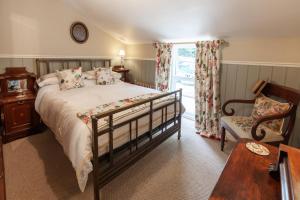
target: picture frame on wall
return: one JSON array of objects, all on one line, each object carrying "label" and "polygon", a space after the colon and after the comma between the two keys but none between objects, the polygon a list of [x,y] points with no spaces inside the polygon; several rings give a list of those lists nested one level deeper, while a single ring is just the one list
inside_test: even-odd
[{"label": "picture frame on wall", "polygon": [[73,40],[76,42],[81,44],[86,42],[88,40],[89,36],[89,32],[86,25],[84,23],[80,22],[75,22],[71,25],[70,30],[70,34]]}]

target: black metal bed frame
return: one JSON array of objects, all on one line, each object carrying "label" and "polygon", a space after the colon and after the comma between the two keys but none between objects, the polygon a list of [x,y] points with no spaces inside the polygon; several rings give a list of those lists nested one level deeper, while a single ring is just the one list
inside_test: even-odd
[{"label": "black metal bed frame", "polygon": [[[112,179],[120,174],[153,149],[175,133],[178,132],[178,140],[181,136],[181,117],[182,89],[176,91],[163,94],[140,102],[135,104],[92,116],[92,128],[93,132],[92,137],[93,165],[94,200],[100,200],[99,190],[106,184],[109,183]],[[134,107],[149,103],[149,111],[141,113],[139,115],[117,124],[113,124],[113,115]],[[118,148],[114,149],[113,146],[113,134],[115,129],[122,127],[129,124],[130,141]],[[98,137],[108,133],[109,135],[109,153],[99,157],[98,152]],[[146,116],[149,116],[149,131],[138,137],[138,120]],[[175,96],[173,101],[154,108],[153,103],[154,101],[171,95]],[[161,111],[161,122],[159,126],[155,128],[152,127],[153,121],[153,113]],[[98,120],[103,118],[108,118],[108,127],[103,130],[98,130]],[[168,107],[174,105],[174,115],[169,120],[167,117]],[[135,138],[133,139],[132,123],[135,123]],[[179,111],[177,114],[177,106],[179,106]],[[115,157],[119,155],[117,162]]]},{"label": "black metal bed frame", "polygon": [[63,69],[67,69],[71,68],[70,64],[75,64],[80,67],[81,66],[83,66],[88,63],[91,70],[94,67],[99,67],[98,65],[99,63],[101,67],[110,67],[111,65],[111,60],[109,59],[105,59],[97,58],[93,59],[87,58],[38,58],[40,59],[36,59],[36,68],[37,78],[38,78],[43,75],[41,69],[45,69],[45,74],[51,73],[51,64],[60,64],[62,70]]},{"label": "black metal bed frame", "polygon": [[[93,159],[92,157],[93,169],[94,199],[99,200],[100,196],[99,192],[101,188],[116,177],[168,138],[177,132],[178,132],[178,140],[181,136],[182,99],[182,89],[180,89],[175,91],[162,94],[137,103],[91,116],[92,120],[92,147]],[[50,73],[50,67],[51,63],[61,63],[63,67],[69,69],[69,62],[78,62],[81,67],[81,62],[90,62],[92,69],[92,63],[98,61],[103,62],[105,66],[107,62],[110,64],[110,60],[106,59],[37,59],[37,74],[39,78],[41,75],[41,63],[46,63],[46,73]],[[114,124],[113,119],[114,115],[123,111],[139,106],[144,104],[149,105],[149,110],[125,121]],[[113,147],[114,143],[113,138],[114,130],[127,125],[129,126],[130,141],[116,148]],[[99,156],[98,147],[98,138],[105,134],[109,134],[109,150],[106,154]],[[149,116],[149,128],[147,132],[139,136],[138,133],[138,122],[141,118]],[[169,96],[174,96],[174,101],[173,99],[156,107],[153,105],[154,101]],[[153,127],[153,114],[160,111],[161,121],[157,127]],[[97,125],[99,120],[104,118],[108,118],[108,127],[100,130]],[[168,106],[174,106],[174,116],[168,119]],[[133,132],[132,123],[135,123],[135,130]],[[135,132],[135,138],[132,137]],[[177,113],[177,105],[179,110]]]}]

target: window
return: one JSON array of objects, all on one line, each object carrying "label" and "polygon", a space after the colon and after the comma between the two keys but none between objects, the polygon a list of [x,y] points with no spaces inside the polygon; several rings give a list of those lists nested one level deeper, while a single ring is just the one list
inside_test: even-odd
[{"label": "window", "polygon": [[174,46],[173,51],[172,59],[171,82],[171,87],[173,91],[177,89],[182,88],[183,92],[183,97],[182,101],[186,109],[184,116],[188,118],[194,119],[195,113],[195,58],[196,48],[194,44],[184,45],[179,44]]}]

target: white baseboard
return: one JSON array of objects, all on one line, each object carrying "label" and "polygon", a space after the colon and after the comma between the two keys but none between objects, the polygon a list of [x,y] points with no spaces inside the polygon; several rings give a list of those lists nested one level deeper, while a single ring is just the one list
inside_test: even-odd
[{"label": "white baseboard", "polygon": [[269,62],[253,61],[236,61],[222,60],[221,62],[222,64],[226,64],[243,65],[247,65],[260,66],[264,66],[281,67],[300,67],[300,63],[291,63],[275,62]]},{"label": "white baseboard", "polygon": [[[276,62],[271,62],[253,61],[241,61],[225,60],[221,60],[221,63],[224,64],[244,65],[260,66],[264,66],[281,67],[300,67],[300,63],[294,63]],[[143,60],[154,61],[157,59],[153,58],[149,58],[133,57],[127,57],[126,60]]]}]

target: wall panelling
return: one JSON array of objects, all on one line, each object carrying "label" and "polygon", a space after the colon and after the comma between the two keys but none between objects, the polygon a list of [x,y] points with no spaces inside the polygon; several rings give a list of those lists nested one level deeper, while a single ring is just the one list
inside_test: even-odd
[{"label": "wall panelling", "polygon": [[[251,93],[251,89],[257,80],[261,79],[270,81],[279,84],[294,88],[300,90],[300,67],[288,67],[253,65],[224,64],[223,64],[222,63],[221,70],[221,86],[220,90],[221,96],[221,101],[223,102],[229,99],[237,98],[246,99],[250,99],[255,96]],[[151,60],[126,60],[126,65],[130,70],[130,79],[135,80],[148,82],[154,84],[155,80],[155,61]],[[300,108],[298,108],[297,117],[295,128],[292,136],[291,137],[290,144],[295,146],[300,147]],[[237,105],[239,104],[233,106],[236,110],[238,114],[243,115],[248,115],[251,113],[252,107],[251,105]]]},{"label": "wall panelling", "polygon": [[[254,97],[250,90],[255,82],[260,79],[268,80],[273,82],[300,90],[300,67],[287,67],[252,65],[224,64],[221,65],[221,101],[223,102],[229,99],[236,98],[248,99]],[[139,60],[129,59],[125,61],[125,66],[130,69],[129,78],[132,81],[141,81],[154,84],[155,80],[155,60]],[[35,59],[29,58],[0,58],[0,74],[4,71],[5,67],[12,66],[26,66],[28,71],[35,72]],[[298,108],[297,117],[295,128],[289,144],[300,147],[300,108]],[[234,105],[234,108],[237,110],[238,114],[245,115],[250,115],[252,107],[243,105]]]}]

